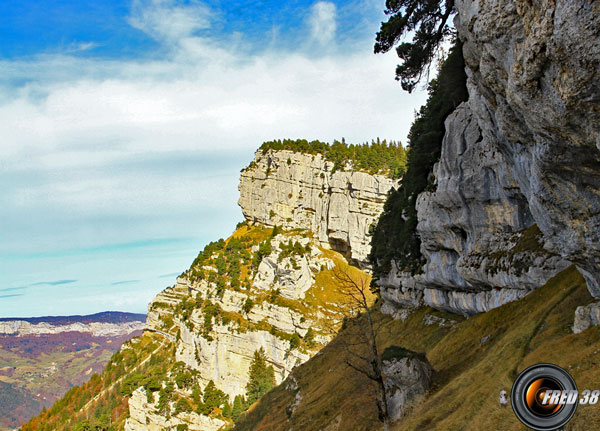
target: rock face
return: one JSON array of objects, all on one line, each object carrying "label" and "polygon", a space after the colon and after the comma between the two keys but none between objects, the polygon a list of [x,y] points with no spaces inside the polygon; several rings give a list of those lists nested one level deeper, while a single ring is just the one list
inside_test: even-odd
[{"label": "rock face", "polygon": [[424,397],[430,386],[433,370],[430,364],[424,360],[412,357],[401,357],[397,358],[393,358],[383,361],[383,371],[386,377],[385,382],[386,393],[388,398],[388,412],[393,422],[404,416],[409,408],[417,403]]},{"label": "rock face", "polygon": [[[202,263],[203,279],[196,279],[194,267],[177,279],[177,283],[158,294],[149,306],[146,324],[148,330],[157,332],[175,342],[175,360],[193,372],[202,389],[211,381],[233,401],[235,396],[246,394],[250,366],[256,351],[262,349],[267,363],[273,367],[276,385],[288,377],[294,367],[305,362],[318,352],[331,338],[330,327],[335,318],[341,321],[340,312],[333,296],[331,302],[326,301],[329,287],[319,283],[320,274],[332,269],[336,264],[333,259],[343,262],[343,257],[337,253],[321,249],[318,241],[306,234],[284,231],[257,243],[243,243],[248,254],[238,270],[249,277],[239,287],[233,288],[228,274],[219,275],[219,259],[232,255],[224,248],[209,257]],[[166,430],[181,424],[190,424],[189,429],[217,430],[226,423],[221,420],[215,420],[203,415],[172,417],[168,419],[155,412],[155,404],[147,402],[145,390],[140,389],[134,393],[130,403],[130,417],[126,430],[131,431],[146,429]],[[266,236],[267,228],[250,227],[250,235]],[[143,428],[143,424],[152,424],[153,428]],[[260,253],[264,253],[258,263],[256,258]],[[219,294],[219,285],[224,286],[224,290]]]},{"label": "rock face", "polygon": [[148,402],[146,392],[144,388],[138,388],[133,393],[129,401],[129,408],[130,416],[127,420],[124,429],[126,431],[160,431],[176,429],[178,425],[187,425],[189,431],[196,431],[217,430],[227,424],[220,419],[198,414],[193,412],[182,412],[173,416],[166,417],[157,412],[157,402]]},{"label": "rock face", "polygon": [[269,150],[265,154],[257,150],[254,161],[242,172],[239,186],[240,196],[239,203],[246,219],[251,222],[257,222],[270,226],[277,225],[287,229],[310,229],[323,245],[341,252],[356,262],[365,266],[370,249],[369,229],[381,213],[389,190],[397,185],[397,182],[385,176],[356,171],[348,164],[343,170],[333,171],[334,163],[326,160],[320,155],[304,154],[286,150],[278,151]]},{"label": "rock face", "polygon": [[417,201],[418,225],[422,253],[427,260],[422,274],[411,276],[395,269],[379,281],[388,313],[398,307],[425,303],[439,309],[468,315],[488,310],[519,298],[545,283],[553,275],[573,262],[585,277],[591,294],[600,298],[600,86],[600,9],[588,2],[467,1],[458,0],[455,24],[462,41],[468,79],[469,100],[458,107],[447,119],[440,161],[434,168],[436,191],[420,193]]},{"label": "rock face", "polygon": [[526,198],[531,216],[543,234],[549,248],[576,265],[585,277],[592,296],[600,297],[600,12],[597,2],[561,0],[552,2],[458,0],[456,25],[464,47],[470,97],[470,105],[485,138],[502,154],[522,194]]}]

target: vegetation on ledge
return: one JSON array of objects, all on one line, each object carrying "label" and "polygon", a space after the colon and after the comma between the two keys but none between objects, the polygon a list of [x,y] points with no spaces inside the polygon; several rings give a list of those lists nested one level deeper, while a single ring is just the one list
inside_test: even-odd
[{"label": "vegetation on ledge", "polygon": [[333,171],[343,169],[347,163],[351,163],[354,169],[374,174],[388,174],[393,178],[400,178],[406,172],[407,153],[400,142],[382,140],[378,139],[369,143],[347,145],[345,140],[340,141],[334,140],[333,144],[322,142],[317,140],[309,141],[302,139],[293,140],[289,139],[269,141],[262,144],[259,149],[264,155],[270,150],[278,151],[285,150],[308,154],[321,154],[325,159],[334,163]]}]

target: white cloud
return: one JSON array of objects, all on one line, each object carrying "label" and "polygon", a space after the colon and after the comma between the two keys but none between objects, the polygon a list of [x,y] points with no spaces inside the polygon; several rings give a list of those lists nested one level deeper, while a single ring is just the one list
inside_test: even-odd
[{"label": "white cloud", "polygon": [[173,42],[181,40],[183,38],[192,36],[199,30],[206,29],[210,27],[213,14],[209,8],[201,2],[193,1],[188,5],[176,0],[133,0],[132,9],[129,22],[132,26],[146,33],[152,37],[160,41]]},{"label": "white cloud", "polygon": [[[50,215],[84,225],[93,216],[137,220],[145,216],[152,217],[152,234],[157,234],[157,218],[173,236],[190,234],[172,219],[202,217],[208,232],[224,218],[196,215],[205,210],[235,212],[235,176],[264,140],[281,138],[332,139],[345,137],[348,142],[361,142],[375,138],[405,139],[416,107],[424,102],[424,94],[404,94],[393,78],[396,60],[393,55],[373,56],[369,40],[362,51],[313,57],[305,53],[267,49],[250,55],[242,46],[194,36],[195,31],[209,26],[210,14],[200,2],[189,5],[157,0],[133,5],[132,23],[166,41],[166,54],[157,60],[111,60],[60,55],[47,55],[31,59],[0,62],[0,82],[25,78],[26,86],[0,88],[0,205],[4,206],[0,221],[12,238],[65,234],[64,227],[54,229]],[[322,36],[335,34],[335,6],[322,1],[312,6],[311,30]],[[132,227],[114,222],[115,236],[127,239]],[[87,232],[81,243],[96,241],[93,225],[79,229]],[[197,166],[179,166],[187,160],[198,160]],[[141,222],[134,229],[143,237]],[[177,160],[171,164],[160,161],[169,159]]]},{"label": "white cloud", "polygon": [[325,1],[319,1],[312,6],[309,18],[309,22],[311,33],[311,39],[317,42],[321,45],[325,46],[331,43],[334,39],[337,26],[336,19],[336,7],[334,3]]},{"label": "white cloud", "polygon": [[[333,49],[336,32],[336,7],[330,2],[316,2],[310,9],[306,25],[310,40],[296,51],[278,49],[273,35],[260,52],[248,50],[242,38],[227,35],[214,37],[201,33],[218,17],[202,3],[167,0],[134,0],[129,22],[161,43],[161,57],[121,60],[75,56],[74,50],[94,49],[93,43],[74,45],[68,52],[14,60],[0,60],[0,222],[0,249],[5,256],[17,256],[160,238],[201,238],[208,241],[229,234],[241,216],[236,205],[238,173],[264,140],[281,138],[332,139],[345,137],[348,142],[361,142],[375,138],[405,139],[416,108],[426,100],[422,91],[407,95],[394,80],[395,55],[373,56],[371,40],[365,40],[363,47],[342,53]],[[107,284],[116,279],[142,279],[148,267],[165,273],[188,266],[194,250],[176,259],[152,254],[156,261],[148,263],[135,253],[91,258],[36,260],[0,259],[0,271],[6,286],[22,286],[22,279],[35,276],[95,280],[104,298]],[[165,280],[140,283],[149,290],[133,294],[129,303],[118,303],[123,292],[107,301],[87,308],[75,293],[69,309],[97,311],[115,304],[126,309],[147,301],[151,292],[160,289]],[[56,295],[47,298],[17,297],[3,310],[16,309],[25,314],[52,314]]]}]

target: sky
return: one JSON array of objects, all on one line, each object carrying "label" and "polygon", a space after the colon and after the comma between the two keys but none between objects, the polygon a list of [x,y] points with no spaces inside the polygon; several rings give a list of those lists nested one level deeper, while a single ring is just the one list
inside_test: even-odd
[{"label": "sky", "polygon": [[394,79],[396,54],[373,55],[374,36],[384,18],[385,0],[310,1],[122,0],[20,0],[0,3],[0,219],[0,317],[85,314],[109,310],[145,312],[150,300],[184,271],[207,242],[230,235],[243,216],[237,204],[239,171],[251,161],[255,150],[266,140],[284,138],[341,139],[358,144],[378,137],[404,141],[416,110],[427,98],[422,88],[408,95]]}]

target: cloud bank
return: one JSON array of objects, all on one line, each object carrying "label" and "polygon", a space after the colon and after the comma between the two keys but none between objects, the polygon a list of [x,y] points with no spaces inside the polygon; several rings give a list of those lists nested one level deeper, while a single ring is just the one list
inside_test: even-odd
[{"label": "cloud bank", "polygon": [[[343,137],[349,142],[363,142],[376,137],[405,140],[416,107],[424,102],[424,94],[405,95],[393,78],[396,57],[372,55],[372,40],[352,44],[352,50],[340,42],[338,9],[333,2],[318,1],[301,12],[304,39],[298,41],[296,50],[271,40],[263,46],[249,45],[242,35],[216,31],[214,25],[223,19],[220,12],[199,1],[134,0],[126,23],[156,41],[156,52],[145,52],[134,58],[107,58],[77,55],[82,52],[94,52],[96,41],[77,43],[64,52],[0,62],[0,204],[3,208],[0,221],[5,229],[0,239],[5,256],[166,237],[198,237],[216,240],[208,235],[225,235],[242,216],[236,207],[238,171],[250,161],[254,150],[265,140],[281,138],[303,138],[329,141]],[[23,284],[15,273],[17,266],[2,266],[10,286]],[[139,274],[114,275],[116,280],[141,280]],[[53,274],[57,279],[70,274]]]}]

